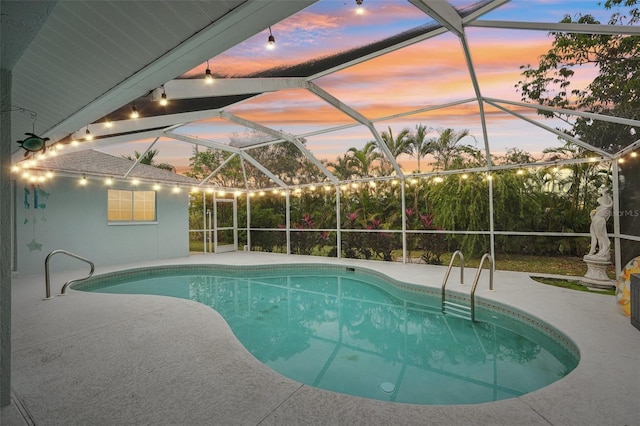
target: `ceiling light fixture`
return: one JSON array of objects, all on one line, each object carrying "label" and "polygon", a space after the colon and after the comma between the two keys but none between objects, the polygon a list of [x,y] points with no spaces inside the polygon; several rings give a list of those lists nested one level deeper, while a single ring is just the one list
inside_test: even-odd
[{"label": "ceiling light fixture", "polygon": [[89,141],[93,140],[93,136],[87,126],[85,134],[86,134],[85,138],[88,142]]},{"label": "ceiling light fixture", "polygon": [[209,60],[207,60],[207,67],[205,71],[205,82],[208,84],[212,84],[214,79],[213,80],[213,76],[209,67]]},{"label": "ceiling light fixture", "polygon": [[135,119],[139,118],[139,113],[135,105],[135,102],[133,102],[132,105],[130,117],[133,119]]},{"label": "ceiling light fixture", "polygon": [[271,27],[269,25],[269,33],[267,47],[269,49],[274,49],[275,47],[275,38],[272,33]]},{"label": "ceiling light fixture", "polygon": [[161,106],[165,106],[168,104],[168,100],[164,86],[163,84],[162,87],[163,93],[161,94],[161,98],[159,102]]}]

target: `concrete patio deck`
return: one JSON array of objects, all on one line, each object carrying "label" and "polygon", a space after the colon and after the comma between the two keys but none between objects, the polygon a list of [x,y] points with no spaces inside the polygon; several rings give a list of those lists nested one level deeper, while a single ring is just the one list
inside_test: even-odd
[{"label": "concrete patio deck", "polygon": [[[476,405],[432,406],[389,403],[328,392],[292,381],[262,365],[239,343],[222,317],[210,308],[192,301],[159,296],[102,294],[70,290],[67,296],[44,300],[44,275],[16,275],[12,281],[12,392],[13,404],[2,409],[1,425],[152,425],[390,425],[640,425],[640,334],[619,311],[613,297],[556,288],[537,283],[524,273],[495,271],[495,293],[487,292],[486,275],[482,279],[476,296],[508,304],[540,318],[569,336],[577,345],[582,356],[578,367],[562,380],[518,398]],[[236,252],[99,268],[96,274],[142,266],[197,263],[245,265],[327,262],[360,266],[384,273],[400,281],[438,287],[447,268],[426,265],[330,259],[302,256]],[[52,294],[57,294],[63,282],[87,273],[83,270],[52,273]]]}]

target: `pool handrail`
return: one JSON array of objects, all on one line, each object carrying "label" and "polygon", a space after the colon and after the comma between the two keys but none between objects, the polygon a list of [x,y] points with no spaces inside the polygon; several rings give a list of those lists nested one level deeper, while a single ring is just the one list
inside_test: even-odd
[{"label": "pool handrail", "polygon": [[45,260],[45,284],[46,296],[45,300],[51,299],[50,284],[49,259],[55,254],[62,253],[87,263],[90,265],[90,270],[89,274],[85,277],[77,279],[67,281],[63,286],[61,290],[61,295],[65,295],[67,287],[74,282],[86,279],[92,276],[95,270],[95,266],[93,262],[80,256],[65,250],[59,249],[53,251],[48,254]]},{"label": "pool handrail", "polygon": [[452,255],[450,262],[443,281],[441,294],[442,300],[442,305],[444,310],[445,294],[445,288],[455,259],[458,255],[460,258],[460,285],[464,285],[464,256],[460,250],[456,250]]},{"label": "pool handrail", "polygon": [[493,259],[489,253],[485,253],[481,259],[479,266],[476,273],[472,287],[470,296],[471,310],[471,318],[472,322],[475,322],[475,292],[483,267],[485,259],[489,259],[489,270],[490,274],[489,279],[489,291],[493,291],[493,280],[494,264]]}]

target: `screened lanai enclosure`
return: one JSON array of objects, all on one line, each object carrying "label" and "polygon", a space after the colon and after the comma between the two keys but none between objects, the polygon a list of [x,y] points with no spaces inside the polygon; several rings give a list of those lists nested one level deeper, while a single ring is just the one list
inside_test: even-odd
[{"label": "screened lanai enclosure", "polygon": [[[14,116],[14,140],[21,139],[24,127],[49,138],[47,152],[24,155],[15,145],[12,159],[18,170],[30,169],[29,180],[41,173],[36,162],[42,156],[92,149],[119,156],[133,154],[200,180],[190,191],[190,239],[192,251],[249,250],[390,261],[439,263],[456,249],[471,257],[489,253],[497,261],[511,254],[581,257],[590,250],[590,212],[597,207],[601,189],[613,197],[613,212],[607,224],[616,270],[640,253],[640,98],[640,32],[638,7],[634,1],[470,1],[464,0],[354,1],[129,2],[126,12],[115,8],[116,2],[58,2],[52,12],[58,17],[48,34],[50,44],[62,43],[72,52],[75,37],[96,37],[92,61],[73,60],[85,76],[79,81],[59,81],[44,88],[50,102],[32,106],[24,87],[38,79],[38,60],[47,55],[46,43],[14,69],[14,103],[23,110]],[[76,92],[80,94],[108,74],[119,76],[89,106],[74,105]],[[67,93],[70,110],[64,120],[56,121],[54,97],[62,90]],[[137,23],[121,33],[97,41],[113,21],[125,18]],[[74,18],[81,14],[92,17],[90,22]],[[50,65],[70,59],[64,54]]]}]

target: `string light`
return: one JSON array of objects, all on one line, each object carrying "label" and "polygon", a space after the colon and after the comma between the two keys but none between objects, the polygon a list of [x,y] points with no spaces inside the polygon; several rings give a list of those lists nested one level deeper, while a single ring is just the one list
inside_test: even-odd
[{"label": "string light", "polygon": [[160,184],[156,183],[155,183],[152,188],[156,191],[159,191],[161,188]]},{"label": "string light", "polygon": [[207,67],[205,71],[205,83],[208,84],[212,84],[214,80],[213,77],[213,76],[209,67],[209,60],[207,60]]},{"label": "string light", "polygon": [[180,193],[180,187],[176,185],[176,186],[173,187],[172,192],[175,193]]},{"label": "string light", "polygon": [[132,105],[130,117],[133,119],[135,119],[139,118],[139,113],[135,105],[135,102],[133,102]]},{"label": "string light", "polygon": [[161,98],[159,102],[161,106],[166,106],[168,103],[168,101],[165,89],[163,84],[162,88],[163,92],[161,95]]},{"label": "string light", "polygon": [[362,7],[363,1],[364,0],[356,0],[356,14],[360,14],[360,15],[364,13],[364,8]]},{"label": "string light", "polygon": [[268,39],[267,48],[271,50],[275,48],[275,38],[272,33],[271,27],[269,25],[269,34]]},{"label": "string light", "polygon": [[104,123],[104,125],[106,128],[110,128],[113,127],[113,123],[108,119],[106,119]]},{"label": "string light", "polygon": [[79,182],[81,186],[86,186],[88,182],[86,177],[83,175]]},{"label": "string light", "polygon": [[140,182],[138,179],[133,179],[131,182],[132,185],[134,186],[138,186]]},{"label": "string light", "polygon": [[93,140],[93,136],[87,126],[85,134],[86,135],[85,138],[88,142],[89,141]]},{"label": "string light", "polygon": [[108,178],[106,179],[105,180],[105,185],[109,186],[113,185],[114,182],[112,178]]}]

